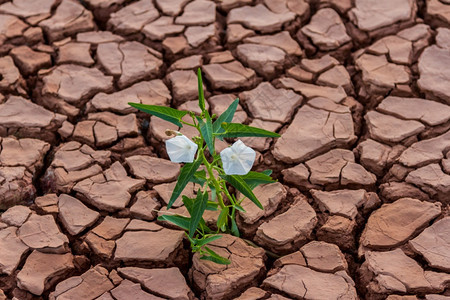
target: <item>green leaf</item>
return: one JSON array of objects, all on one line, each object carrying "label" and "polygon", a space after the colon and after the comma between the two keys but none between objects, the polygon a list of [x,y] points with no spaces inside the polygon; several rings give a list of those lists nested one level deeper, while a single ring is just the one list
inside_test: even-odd
[{"label": "green leaf", "polygon": [[192,215],[192,211],[194,202],[195,199],[190,198],[184,195],[182,197],[182,201],[184,205],[188,211],[190,215]]},{"label": "green leaf", "polygon": [[220,125],[224,122],[231,122],[234,116],[234,115],[239,103],[239,99],[237,99],[233,101],[233,102],[216,120],[213,124],[213,129],[214,133],[220,133],[224,132],[224,129]]},{"label": "green leaf", "polygon": [[206,172],[205,170],[201,170],[196,172],[195,173],[193,177],[192,177],[190,181],[194,183],[198,184],[203,187],[204,184],[207,180],[206,176]]},{"label": "green leaf", "polygon": [[238,175],[219,175],[233,186],[245,196],[248,198],[256,205],[261,209],[265,209],[263,207],[252,191],[251,187]]},{"label": "green leaf", "polygon": [[263,173],[255,172],[251,171],[245,175],[242,175],[241,178],[249,185],[252,190],[257,186],[261,184],[264,184],[276,182],[277,181],[273,179],[270,176]]},{"label": "green leaf", "polygon": [[218,258],[212,256],[208,256],[204,255],[199,258],[202,260],[208,260],[218,264],[227,265],[231,263],[232,262],[227,259],[222,257]]},{"label": "green leaf", "polygon": [[172,123],[180,127],[183,127],[181,120],[189,111],[181,111],[168,107],[164,106],[152,105],[148,105],[137,103],[133,103],[129,102],[128,104],[133,107],[139,110],[144,112],[155,116]]},{"label": "green leaf", "polygon": [[194,175],[200,165],[202,160],[201,160],[199,156],[193,163],[188,163],[184,165],[181,169],[179,177],[168,204],[167,209],[171,209],[170,208],[178,197],[179,197],[181,193]]},{"label": "green leaf", "polygon": [[199,102],[199,106],[203,113],[205,110],[205,103],[203,87],[201,70],[199,67],[197,71],[198,79],[198,86]]},{"label": "green leaf", "polygon": [[185,230],[189,230],[190,220],[190,218],[178,215],[162,215],[158,217],[158,220],[163,221],[167,221],[172,223],[180,227]]},{"label": "green leaf", "polygon": [[280,135],[274,132],[269,131],[262,129],[238,123],[228,123],[224,122],[220,124],[225,131],[225,132],[221,133],[218,137],[228,138],[237,137],[280,137]]},{"label": "green leaf", "polygon": [[272,174],[272,170],[268,169],[261,172],[262,173],[269,176]]},{"label": "green leaf", "polygon": [[211,118],[208,112],[206,110],[205,113],[206,122],[202,121],[204,120],[199,119],[201,126],[200,125],[200,130],[205,141],[208,147],[210,153],[213,154],[215,153],[214,142],[213,131],[213,127]]},{"label": "green leaf", "polygon": [[206,208],[208,200],[208,194],[206,190],[203,194],[201,192],[200,188],[197,193],[197,196],[193,204],[191,215],[191,218],[189,228],[189,237],[193,237],[197,229],[199,223],[202,218],[204,212]]},{"label": "green leaf", "polygon": [[[184,200],[182,200],[186,208],[191,216],[192,216],[193,212],[193,207],[195,199],[189,198],[187,196],[183,195],[182,198]],[[211,232],[210,228],[206,225],[206,223],[202,217],[199,222],[198,227],[203,231],[207,233],[209,233]]]},{"label": "green leaf", "polygon": [[205,220],[202,218],[200,221],[198,226],[202,232],[208,233],[208,234],[212,232],[211,230],[206,224]]},{"label": "green leaf", "polygon": [[230,217],[231,221],[231,233],[235,236],[240,237],[240,233],[236,223],[236,211],[235,207],[233,207],[232,212]]},{"label": "green leaf", "polygon": [[231,233],[235,236],[240,237],[240,233],[235,220],[234,217],[231,220]]},{"label": "green leaf", "polygon": [[207,205],[206,210],[211,211],[217,211],[218,209],[218,204],[217,202],[209,201],[208,201]]},{"label": "green leaf", "polygon": [[210,256],[203,255],[203,256],[199,258],[203,260],[208,260],[216,263],[221,264],[227,265],[231,263],[231,261],[219,255],[209,248],[205,246],[205,250],[207,251]]},{"label": "green leaf", "polygon": [[206,245],[206,244],[221,238],[223,236],[219,235],[213,235],[213,236],[202,239],[196,241],[196,245],[201,246]]},{"label": "green leaf", "polygon": [[233,207],[237,210],[245,213],[246,212],[244,208],[241,206],[237,204],[236,203]]},{"label": "green leaf", "polygon": [[217,222],[217,226],[220,230],[225,231],[228,223],[228,215],[229,209],[228,207],[224,207],[221,212],[218,218]]},{"label": "green leaf", "polygon": [[216,193],[216,189],[214,185],[211,183],[208,184],[208,185],[211,191],[211,200],[214,201],[215,201],[217,197]]}]

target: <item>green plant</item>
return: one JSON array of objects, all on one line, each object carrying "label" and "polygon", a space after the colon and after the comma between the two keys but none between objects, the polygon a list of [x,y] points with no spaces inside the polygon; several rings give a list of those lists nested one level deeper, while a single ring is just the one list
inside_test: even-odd
[{"label": "green plant", "polygon": [[[280,137],[276,133],[238,123],[231,123],[239,102],[237,98],[220,116],[210,115],[205,106],[201,70],[198,68],[198,83],[200,116],[188,111],[180,111],[169,107],[134,103],[128,103],[133,107],[181,127],[184,125],[194,127],[198,130],[199,135],[190,140],[179,132],[168,130],[167,134],[176,136],[166,141],[166,148],[170,159],[175,162],[185,163],[181,170],[179,177],[166,209],[171,207],[189,182],[194,182],[200,186],[194,199],[182,195],[182,200],[190,216],[172,215],[162,215],[157,219],[171,222],[187,231],[186,235],[191,244],[192,251],[200,254],[202,259],[208,260],[221,264],[230,264],[229,260],[219,255],[210,249],[207,244],[222,237],[217,233],[224,232],[239,236],[239,232],[235,219],[236,211],[245,211],[241,205],[242,201],[247,198],[262,210],[263,207],[254,194],[252,190],[260,184],[275,182],[270,176],[272,171],[267,170],[260,173],[250,171],[255,159],[256,152],[239,140],[218,154],[215,149],[215,139],[246,137]],[[205,210],[219,211],[216,230],[209,228],[203,218]],[[245,197],[237,199],[235,194],[229,192],[227,184],[231,185]],[[191,117],[192,123],[184,120],[185,115]]]}]

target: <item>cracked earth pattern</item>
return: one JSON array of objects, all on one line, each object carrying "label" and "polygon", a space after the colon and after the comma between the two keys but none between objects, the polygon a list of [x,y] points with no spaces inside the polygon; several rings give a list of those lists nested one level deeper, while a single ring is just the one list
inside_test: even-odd
[{"label": "cracked earth pattern", "polygon": [[[329,300],[338,299],[441,300],[450,298],[450,0],[205,0],[0,0],[0,299],[117,300],[142,299],[294,299]],[[281,133],[278,139],[245,138],[241,139],[258,152],[255,170],[272,169],[278,182],[254,189],[265,210],[260,210],[249,201],[243,203],[246,211],[236,216],[243,239],[225,235],[210,247],[233,262],[225,267],[192,256],[183,232],[173,225],[155,220],[165,210],[181,166],[169,161],[164,148],[165,129],[179,130],[174,125],[141,113],[126,104],[131,101],[197,111],[196,68],[202,67],[209,112],[220,115],[237,96],[241,99],[234,120]],[[176,201],[172,213],[187,214],[181,201]],[[213,226],[217,218],[216,212],[206,212],[205,221]],[[184,127],[180,131],[191,138],[196,132]],[[230,141],[216,144],[218,152],[228,146]],[[191,182],[184,192],[193,195],[195,187]]]}]

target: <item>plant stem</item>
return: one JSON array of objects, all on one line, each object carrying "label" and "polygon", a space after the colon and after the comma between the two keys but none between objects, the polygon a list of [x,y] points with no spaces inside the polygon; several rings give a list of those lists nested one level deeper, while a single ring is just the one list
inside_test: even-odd
[{"label": "plant stem", "polygon": [[229,192],[226,186],[226,183],[224,182],[222,182],[222,186],[225,194],[232,203],[233,205],[235,204],[232,197]]},{"label": "plant stem", "polygon": [[216,193],[218,200],[219,205],[221,208],[221,209],[225,208],[225,204],[224,204],[221,192],[221,188],[213,173],[212,166],[206,159],[204,155],[202,155],[203,157],[203,162],[213,183],[215,188],[216,188]]},{"label": "plant stem", "polygon": [[192,127],[196,127],[195,124],[190,123],[182,120],[180,120],[182,124],[184,124]]}]

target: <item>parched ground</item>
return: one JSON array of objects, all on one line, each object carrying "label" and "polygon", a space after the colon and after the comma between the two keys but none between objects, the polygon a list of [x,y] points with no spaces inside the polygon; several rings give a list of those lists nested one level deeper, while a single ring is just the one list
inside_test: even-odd
[{"label": "parched ground", "polygon": [[[437,300],[450,299],[450,4],[449,0],[107,0],[0,0],[0,299],[117,300],[144,299],[341,299]],[[238,96],[241,102],[234,120],[281,133],[281,139],[242,138],[245,143],[258,151],[256,170],[271,168],[279,182],[254,189],[265,209],[261,211],[248,201],[236,220],[245,240],[226,235],[210,247],[233,261],[229,266],[217,265],[192,256],[182,230],[156,220],[157,213],[163,213],[181,166],[168,161],[164,146],[164,130],[175,126],[138,112],[127,105],[128,101],[195,110],[197,94],[196,69],[200,67],[204,73],[206,94],[210,111],[218,115]],[[172,212],[187,213],[180,201]],[[206,220],[213,225],[218,215],[208,213]],[[195,133],[185,127],[180,131],[190,137]],[[185,191],[192,194],[195,187],[191,184]],[[219,142],[218,151],[228,145]]]}]

